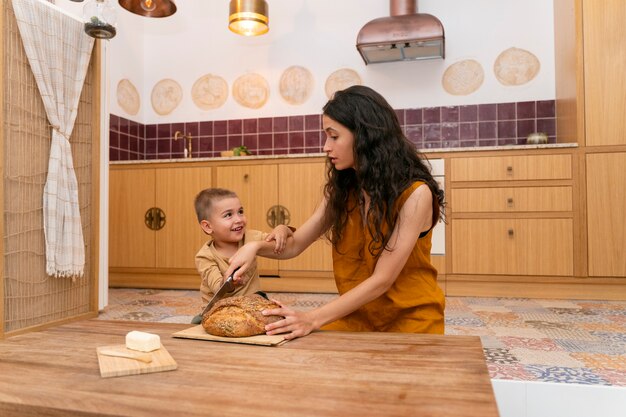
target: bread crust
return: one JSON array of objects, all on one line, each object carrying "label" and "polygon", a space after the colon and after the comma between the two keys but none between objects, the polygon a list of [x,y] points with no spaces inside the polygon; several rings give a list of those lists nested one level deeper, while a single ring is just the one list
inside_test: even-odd
[{"label": "bread crust", "polygon": [[279,308],[280,306],[273,302],[266,299],[259,295],[256,294],[252,295],[230,297],[219,301],[202,317],[202,325],[206,332],[212,335],[226,337],[246,337],[265,333],[265,325],[281,320],[284,317],[278,316],[264,316],[261,312],[266,309],[270,309]]}]

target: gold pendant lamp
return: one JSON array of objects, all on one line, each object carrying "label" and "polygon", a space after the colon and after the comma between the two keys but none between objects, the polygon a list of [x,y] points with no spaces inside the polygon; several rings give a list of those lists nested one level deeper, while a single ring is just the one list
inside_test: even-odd
[{"label": "gold pendant lamp", "polygon": [[229,29],[236,34],[247,36],[256,36],[264,34],[269,31],[269,22],[268,5],[265,0],[231,0],[229,7],[230,11],[229,16]]},{"label": "gold pendant lamp", "polygon": [[158,18],[171,16],[176,12],[177,8],[173,0],[118,0],[120,6],[129,11],[140,16]]}]

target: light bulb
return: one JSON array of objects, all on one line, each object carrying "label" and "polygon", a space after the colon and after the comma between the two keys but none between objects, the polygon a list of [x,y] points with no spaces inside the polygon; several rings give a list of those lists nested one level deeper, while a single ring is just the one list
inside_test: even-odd
[{"label": "light bulb", "polygon": [[143,10],[150,12],[155,10],[157,5],[156,2],[156,0],[141,0],[140,5]]}]

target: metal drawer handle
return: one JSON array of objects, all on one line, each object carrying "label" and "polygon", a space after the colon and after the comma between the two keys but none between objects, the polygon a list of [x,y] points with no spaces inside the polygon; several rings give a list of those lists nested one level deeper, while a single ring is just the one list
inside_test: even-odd
[{"label": "metal drawer handle", "polygon": [[507,166],[506,170],[508,175],[512,175],[513,173],[513,166]]},{"label": "metal drawer handle", "polygon": [[514,236],[514,231],[511,227],[509,230],[508,228],[508,234],[509,238],[513,238]]},{"label": "metal drawer handle", "polygon": [[249,177],[249,174],[244,174],[243,179],[245,180],[243,181],[248,181]]},{"label": "metal drawer handle", "polygon": [[512,197],[508,197],[510,198],[507,198],[507,206],[509,207],[513,207],[513,205],[514,201]]}]

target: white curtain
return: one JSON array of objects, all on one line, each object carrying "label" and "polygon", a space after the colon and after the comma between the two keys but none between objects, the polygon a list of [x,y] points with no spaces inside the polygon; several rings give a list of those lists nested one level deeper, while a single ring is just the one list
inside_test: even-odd
[{"label": "white curtain", "polygon": [[85,260],[85,249],[80,217],[78,198],[78,186],[74,169],[69,139],[76,119],[78,103],[89,63],[94,40],[83,33],[83,23],[68,15],[46,1],[38,0],[12,0],[13,6],[26,53],[45,107],[49,122],[52,127],[50,155],[47,178],[44,190],[43,203],[44,227],[46,246],[46,272],[52,276],[73,278],[83,276]]}]

